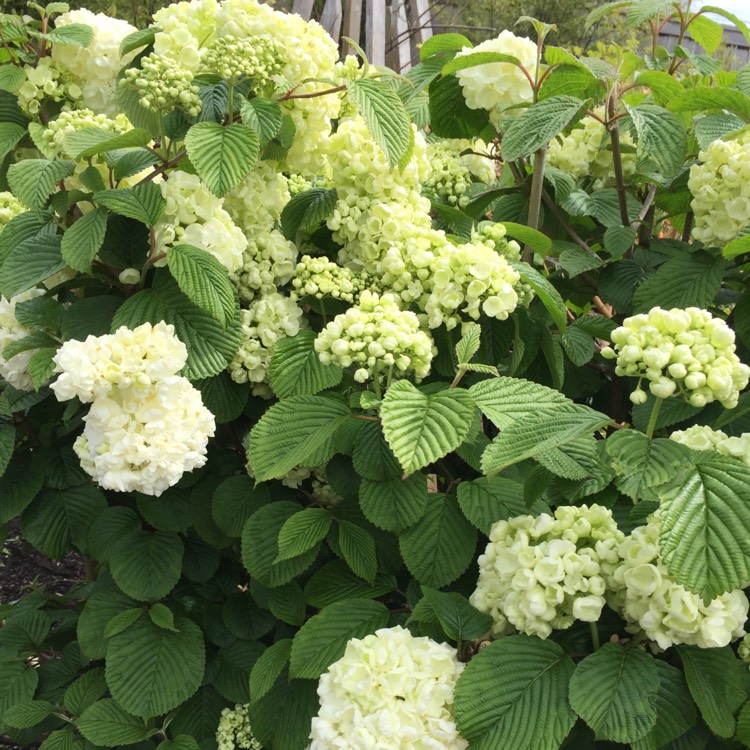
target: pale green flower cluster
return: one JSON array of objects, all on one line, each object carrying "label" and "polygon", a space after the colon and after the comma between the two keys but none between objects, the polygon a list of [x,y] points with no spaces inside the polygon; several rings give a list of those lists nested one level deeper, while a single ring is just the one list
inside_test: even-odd
[{"label": "pale green flower cluster", "polygon": [[245,704],[236,704],[234,709],[226,708],[222,710],[216,734],[216,740],[219,750],[262,750],[262,746],[253,734],[249,718],[249,706]]},{"label": "pale green flower cluster", "polygon": [[[589,175],[595,178],[594,187],[598,187],[614,180],[613,153],[608,147],[609,139],[605,138],[606,130],[604,125],[594,117],[588,116],[580,120],[567,135],[559,135],[551,141],[547,154],[548,164],[569,174],[573,179],[578,180]],[[636,155],[631,151],[622,152],[622,161],[623,173],[627,178],[636,171]],[[621,131],[620,142],[629,146],[633,145],[632,136],[626,131]],[[601,117],[604,113],[603,108],[599,108],[595,111]]]},{"label": "pale green flower cluster", "polygon": [[320,710],[312,720],[309,750],[445,750],[465,750],[469,744],[458,734],[453,709],[455,684],[464,666],[457,658],[456,649],[425,637],[414,637],[407,629],[398,626],[381,629],[361,639],[348,641],[344,655],[321,676],[318,687]]},{"label": "pale green flower cluster", "polygon": [[201,110],[201,101],[199,97],[199,87],[193,83],[193,73],[183,68],[176,60],[153,53],[141,59],[139,68],[129,68],[125,70],[120,85],[124,87],[134,89],[138,92],[140,105],[148,110],[165,114],[179,108],[191,117],[197,117]]},{"label": "pale green flower cluster", "polygon": [[346,267],[340,266],[324,256],[314,257],[305,254],[298,263],[292,282],[293,289],[290,296],[296,300],[309,296],[318,298],[331,297],[354,304],[363,290],[368,289],[373,290],[374,282],[366,272],[357,273]]},{"label": "pale green flower cluster", "polygon": [[251,38],[237,39],[231,36],[226,36],[215,41],[208,49],[202,61],[202,72],[215,73],[226,81],[235,82],[244,77],[252,79],[256,89],[269,83],[275,75],[280,74],[282,67],[283,47],[276,39],[264,36],[256,36]]},{"label": "pale green flower cluster", "polygon": [[43,57],[34,65],[24,65],[23,69],[26,78],[16,93],[20,108],[31,118],[37,117],[45,101],[62,102],[69,106],[81,104],[82,91],[79,85],[73,81],[71,76],[63,74],[57,67],[51,57]]},{"label": "pale green flower cluster", "polygon": [[[96,113],[115,117],[119,111],[116,94],[118,73],[135,57],[136,51],[120,56],[120,43],[137,29],[127,22],[82,8],[77,10],[72,10],[57,17],[55,24],[57,29],[73,23],[85,24],[93,29],[93,40],[86,46],[71,44],[52,44],[51,59],[58,70],[80,89],[80,99],[82,106]],[[69,85],[69,94],[73,93]]]},{"label": "pale green flower cluster", "polygon": [[[249,244],[244,233],[234,222],[224,207],[224,199],[215,197],[198,176],[178,170],[169,173],[169,178],[159,183],[162,194],[166,201],[166,207],[155,228],[158,249],[166,254],[173,245],[183,243],[188,244],[208,252],[231,272],[237,272],[242,267],[243,254]],[[166,257],[159,263],[166,264]]]},{"label": "pale green flower cluster", "polygon": [[721,430],[714,430],[707,426],[695,425],[683,430],[673,432],[669,438],[694,450],[714,450],[718,452],[738,459],[750,467],[750,433],[744,433],[738,436],[729,436]]},{"label": "pale green flower cluster", "polygon": [[[252,241],[252,235],[260,231],[270,231],[275,227],[285,206],[291,198],[289,179],[279,172],[276,165],[267,161],[259,161],[251,173],[236,187],[231,190],[224,198],[224,206],[234,221]],[[303,189],[307,189],[310,185],[306,183]]]},{"label": "pale green flower cluster", "polygon": [[[16,305],[35,298],[43,294],[44,290],[36,288],[10,298],[0,296],[0,375],[10,386],[23,391],[33,391],[34,387],[28,371],[29,361],[38,349],[25,350],[7,359],[4,353],[6,347],[25,338],[31,334],[30,330],[20,323],[16,317]],[[0,193],[0,201],[4,194]],[[0,208],[0,217],[3,209]]]},{"label": "pale green flower cluster", "polygon": [[[530,104],[533,99],[532,85],[521,69],[516,64],[495,62],[474,66],[458,71],[457,75],[467,106],[472,109],[483,109],[489,111],[491,123],[497,128],[503,115],[517,116],[522,110],[517,105]],[[507,30],[503,30],[498,37],[486,41],[472,48],[465,47],[458,53],[457,57],[483,52],[494,52],[514,56],[526,69],[533,82],[537,71],[537,44],[525,37],[519,37]]]},{"label": "pale green flower cluster", "polygon": [[197,72],[203,55],[215,37],[216,14],[219,6],[217,0],[184,0],[171,4],[158,10],[153,17],[154,25],[157,30],[154,42],[154,51],[157,55],[172,58],[187,71]]},{"label": "pale green flower cluster", "polygon": [[727,592],[705,604],[700,596],[687,590],[670,575],[661,559],[659,548],[660,516],[658,512],[651,515],[646,525],[636,528],[619,546],[618,553],[622,561],[607,582],[611,592],[608,603],[631,624],[628,629],[634,633],[640,629],[663,650],[677,644],[695,645],[701,648],[723,647],[745,634],[744,625],[748,615],[749,601],[742,590]]},{"label": "pale green flower cluster", "polygon": [[[132,125],[125,115],[119,114],[112,118],[103,114],[95,114],[91,109],[81,109],[61,112],[57,117],[49,122],[35,142],[37,146],[48,159],[59,159],[70,158],[65,145],[65,140],[68,135],[82,129],[89,128],[97,128],[110,133],[114,136],[119,135],[132,129]],[[100,161],[104,161],[103,156]]]},{"label": "pale green flower cluster", "polygon": [[397,297],[391,294],[379,295],[365,289],[361,294],[357,305],[338,316],[319,333],[315,341],[315,350],[323,364],[335,364],[343,368],[356,367],[354,378],[361,384],[371,379],[379,380],[386,377],[402,377],[412,373],[417,382],[429,374],[432,357],[436,354],[436,349],[429,334],[420,329],[418,318],[413,312],[400,310]]},{"label": "pale green flower cluster", "polygon": [[0,234],[5,226],[9,222],[16,216],[28,210],[24,204],[11,193],[3,190],[0,194]]},{"label": "pale green flower cluster", "polygon": [[476,608],[491,615],[494,621],[493,635],[506,635],[514,627],[520,632],[545,638],[555,629],[567,629],[577,620],[597,622],[605,603],[606,582],[619,564],[618,546],[624,541],[624,534],[619,530],[610,510],[597,505],[584,506],[560,506],[554,512],[554,516],[544,513],[538,516],[524,515],[493,524],[486,550],[478,559],[480,571],[477,588],[469,599]]},{"label": "pale green flower cluster", "polygon": [[737,652],[738,657],[744,662],[750,666],[750,635],[745,635],[741,643],[739,644]]},{"label": "pale green flower cluster", "polygon": [[470,189],[474,182],[489,184],[495,182],[496,176],[493,159],[487,152],[487,145],[480,140],[474,141],[466,139],[448,139],[428,143],[426,149],[426,157],[430,167],[429,173],[423,181],[423,187],[437,198],[438,202],[463,208],[470,202]]},{"label": "pale green flower cluster", "polygon": [[242,340],[240,346],[228,368],[230,375],[235,382],[242,383],[253,382],[255,395],[271,395],[266,385],[268,369],[273,348],[279,339],[296,335],[300,329],[306,325],[302,310],[293,299],[274,291],[250,303],[249,308],[241,310],[242,322]]},{"label": "pale green flower cluster", "polygon": [[722,246],[735,238],[740,230],[750,224],[750,134],[746,133],[736,140],[730,141],[715,140],[699,153],[699,162],[691,166],[688,187],[693,196],[691,205],[695,218],[692,236],[707,245]]},{"label": "pale green flower cluster", "polygon": [[750,367],[740,362],[735,352],[735,334],[723,319],[712,317],[710,312],[697,308],[665,310],[656,306],[647,313],[626,318],[622,326],[613,331],[610,338],[615,348],[605,347],[601,353],[606,358],[617,359],[616,375],[639,377],[639,387],[629,396],[634,403],[644,403],[648,394],[640,387],[640,378],[649,381],[649,390],[656,398],[667,398],[673,395],[683,396],[692,406],[700,407],[717,400],[726,408],[733,408],[737,403],[740,391],[746,387],[750,378]]},{"label": "pale green flower cluster", "polygon": [[243,255],[241,268],[229,276],[238,290],[240,298],[243,302],[248,302],[277,292],[278,288],[283,286],[290,281],[295,271],[298,253],[296,246],[285,238],[279,230],[274,229],[269,231],[260,231],[249,236],[250,240]]},{"label": "pale green flower cluster", "polygon": [[113,334],[98,337],[90,336],[84,341],[71,340],[64,343],[54,358],[56,372],[61,374],[51,386],[59,402],[75,398],[92,405],[84,420],[86,427],[73,446],[83,468],[102,488],[125,492],[136,491],[157,497],[180,480],[183,474],[205,464],[207,444],[215,429],[215,419],[203,404],[201,395],[186,378],[177,375],[187,360],[187,347],[175,336],[173,326],[161,322],[153,326],[147,322],[133,330],[121,327]]}]

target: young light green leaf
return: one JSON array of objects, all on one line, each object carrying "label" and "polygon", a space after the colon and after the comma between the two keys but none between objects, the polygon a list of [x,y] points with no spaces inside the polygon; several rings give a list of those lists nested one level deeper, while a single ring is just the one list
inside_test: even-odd
[{"label": "young light green leaf", "polygon": [[381,410],[381,416],[384,435],[405,473],[410,474],[442,457],[459,446],[467,435],[475,412],[475,406],[468,391],[454,388],[429,395],[424,394],[408,381],[400,380],[393,384],[386,393]]},{"label": "young light green leaf", "polygon": [[53,43],[67,45],[75,45],[83,47],[88,47],[93,39],[93,30],[90,26],[80,23],[71,23],[51,30],[46,34],[46,38]]},{"label": "young light green leaf", "polygon": [[209,314],[225,328],[229,326],[237,314],[238,304],[235,290],[230,281],[225,267],[210,253],[187,244],[178,244],[169,249],[167,256],[167,264],[180,289],[191,302]]},{"label": "young light green leaf", "polygon": [[226,127],[214,122],[199,122],[189,129],[185,138],[187,153],[198,174],[212,192],[218,197],[222,197],[241,182],[253,169],[259,154],[259,136],[255,130],[241,123],[234,123]]},{"label": "young light green leaf", "polygon": [[649,104],[642,104],[635,107],[628,107],[635,132],[637,147],[637,158],[640,163],[653,164],[667,178],[675,176],[683,167],[687,151],[687,134],[680,120],[671,111]]},{"label": "young light green leaf", "polygon": [[99,207],[81,216],[76,222],[72,224],[64,234],[61,243],[61,252],[63,260],[71,267],[81,273],[90,273],[92,263],[102,246],[106,232],[108,211],[104,208]]},{"label": "young light green leaf", "polygon": [[[443,66],[442,73],[444,76],[468,68],[475,67],[480,65],[497,64],[511,64],[516,66],[520,66],[520,61],[516,56],[490,51],[480,51],[478,52],[470,52],[469,54],[457,56]],[[498,71],[503,71],[498,67],[487,70]]]},{"label": "young light green leaf", "polygon": [[506,221],[501,222],[506,230],[507,235],[533,247],[534,251],[543,255],[548,253],[552,247],[552,241],[546,235],[539,231],[517,223]]},{"label": "young light green leaf", "polygon": [[147,130],[135,128],[114,136],[111,132],[95,126],[73,131],[64,137],[64,149],[67,155],[74,160],[79,160],[118,149],[144,146],[151,142],[151,135]]},{"label": "young light green leaf", "polygon": [[413,134],[410,122],[402,101],[394,90],[381,81],[366,78],[354,81],[349,88],[349,93],[377,143],[385,155],[391,167],[400,166],[413,148]]},{"label": "young light green leaf", "polygon": [[481,344],[481,326],[475,323],[469,326],[468,331],[462,337],[455,348],[456,356],[458,364],[465,364],[469,362],[479,349]]},{"label": "young light green leaf", "polygon": [[26,79],[25,71],[20,66],[13,64],[4,64],[0,66],[0,89],[8,92],[13,93],[21,86]]},{"label": "young light green leaf", "polygon": [[281,130],[283,118],[281,107],[278,103],[258,97],[243,101],[241,109],[241,115],[243,123],[257,131],[259,135],[261,145],[265,145],[279,134]]},{"label": "young light green leaf", "polygon": [[420,60],[423,61],[432,56],[439,54],[456,52],[466,47],[470,49],[473,45],[471,41],[463,35],[456,33],[446,33],[432,36],[423,43],[420,47]]},{"label": "young light green leaf", "polygon": [[573,662],[556,642],[513,635],[494,642],[479,652],[467,665],[458,679],[455,694],[456,723],[461,734],[478,750],[493,750],[506,747],[515,750],[558,750],[576,720],[568,702],[568,684],[575,668]]},{"label": "young light green leaf", "polygon": [[361,638],[385,626],[388,622],[389,612],[383,603],[365,599],[350,599],[329,605],[305,623],[293,639],[290,662],[290,675],[297,678],[318,679],[328,666],[341,657],[349,640],[353,638]]}]

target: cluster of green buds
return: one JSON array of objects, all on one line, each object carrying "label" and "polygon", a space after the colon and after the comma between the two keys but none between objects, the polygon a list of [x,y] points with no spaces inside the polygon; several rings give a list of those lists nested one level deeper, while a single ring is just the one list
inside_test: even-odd
[{"label": "cluster of green buds", "polygon": [[324,256],[316,257],[304,255],[297,265],[295,275],[292,281],[293,290],[290,295],[294,299],[310,296],[320,299],[324,297],[333,297],[353,304],[363,290],[371,287],[370,278],[366,272],[356,273],[348,268],[340,266]]},{"label": "cluster of green buds", "polygon": [[255,36],[238,40],[233,36],[226,36],[215,41],[206,52],[201,65],[202,71],[216,74],[226,81],[235,82],[242,78],[252,78],[257,86],[270,82],[274,76],[281,73],[283,66],[283,46],[276,40],[269,36]]}]

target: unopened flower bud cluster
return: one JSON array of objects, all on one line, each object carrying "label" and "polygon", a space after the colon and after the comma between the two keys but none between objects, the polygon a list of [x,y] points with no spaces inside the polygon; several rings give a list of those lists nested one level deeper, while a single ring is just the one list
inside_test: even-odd
[{"label": "unopened flower bud cluster", "polygon": [[254,737],[249,718],[249,706],[245,704],[236,704],[234,709],[226,708],[222,710],[216,734],[216,740],[219,750],[262,750],[262,744]]},{"label": "unopened flower bud cluster", "polygon": [[257,36],[250,38],[238,39],[230,35],[217,40],[209,47],[202,60],[202,71],[214,73],[229,82],[236,82],[242,78],[251,78],[256,89],[267,85],[282,69],[283,47],[276,39],[266,36]]},{"label": "unopened flower bud cluster", "polygon": [[135,89],[139,96],[139,104],[145,109],[163,114],[179,109],[192,117],[197,117],[201,110],[201,101],[199,97],[199,87],[193,83],[193,75],[169,57],[162,57],[153,53],[140,61],[140,68],[127,68],[120,83],[122,87]]},{"label": "unopened flower bud cluster", "polygon": [[315,341],[315,349],[323,364],[336,364],[344,368],[355,367],[354,379],[361,383],[389,376],[401,377],[411,373],[418,382],[429,374],[432,357],[436,352],[431,336],[420,329],[418,317],[413,312],[401,310],[396,297],[390,294],[379,295],[369,291],[363,291],[357,305],[338,316],[321,331]]},{"label": "unopened flower bud cluster", "polygon": [[438,202],[463,208],[471,201],[470,190],[474,182],[492,184],[496,178],[493,159],[486,152],[488,147],[481,141],[471,141],[467,139],[449,139],[427,143],[426,156],[430,166],[430,172],[423,182],[424,188],[436,196]]},{"label": "unopened flower bud cluster", "polygon": [[340,266],[324,256],[312,257],[305,254],[298,263],[292,282],[292,288],[291,297],[296,300],[310,296],[320,299],[328,296],[354,304],[363,290],[368,289],[373,290],[374,280],[365,272],[357,273],[346,267]]},{"label": "unopened flower bud cluster", "polygon": [[[28,371],[29,361],[37,350],[33,349],[20,352],[9,358],[4,355],[6,347],[29,336],[32,332],[16,319],[16,305],[35,298],[44,294],[44,290],[36,288],[10,298],[0,296],[0,375],[10,386],[23,391],[33,391],[34,387]],[[0,208],[0,217],[3,209]]]},{"label": "unopened flower bud cluster", "polygon": [[72,10],[57,17],[55,21],[56,28],[79,23],[89,26],[93,32],[92,41],[86,46],[71,44],[52,44],[51,59],[56,67],[68,81],[68,92],[72,94],[72,85],[76,85],[80,92],[80,100],[82,105],[96,113],[115,117],[120,110],[117,100],[117,78],[120,70],[135,57],[136,51],[129,52],[123,57],[120,53],[120,45],[125,38],[136,31],[135,27],[121,20],[84,9]]},{"label": "unopened flower bud cluster", "polygon": [[122,327],[113,334],[98,337],[90,336],[84,341],[71,340],[64,343],[54,358],[58,377],[51,387],[60,401],[76,398],[92,405],[84,420],[86,427],[73,445],[83,467],[103,488],[119,491],[135,491],[157,496],[176,483],[185,472],[205,464],[208,439],[214,434],[215,418],[203,405],[201,395],[185,378],[177,375],[187,361],[187,349],[175,335],[173,326],[161,322],[153,326],[147,323],[132,330]]},{"label": "unopened flower bud cluster", "polygon": [[701,648],[711,648],[725,646],[745,634],[744,626],[750,605],[743,591],[738,590],[725,593],[706,604],[700,596],[687,590],[670,575],[661,559],[659,548],[660,516],[658,512],[651,515],[646,525],[636,528],[619,546],[618,553],[622,561],[607,582],[612,593],[608,601],[631,625],[628,629],[636,633],[640,627],[662,650],[677,644],[695,645]]},{"label": "unopened flower bud cluster", "polygon": [[750,468],[750,432],[735,436],[729,436],[721,430],[714,430],[707,426],[695,425],[681,431],[674,431],[669,438],[694,450],[714,450],[718,452],[738,459]]},{"label": "unopened flower bud cluster", "polygon": [[[295,336],[304,325],[303,312],[293,299],[284,296],[277,292],[266,295],[250,303],[249,308],[241,310],[242,322],[242,338],[240,346],[228,368],[231,378],[236,382],[241,383],[252,382],[256,387],[266,383],[271,354],[275,345],[281,338]],[[256,395],[271,395],[267,387],[259,387]]]},{"label": "unopened flower bud cluster", "polygon": [[[610,335],[614,348],[607,347],[601,351],[604,357],[617,360],[616,375],[646,378],[651,393],[658,398],[667,398],[673,395],[683,396],[693,406],[700,407],[717,400],[727,409],[736,406],[740,391],[746,387],[750,378],[750,367],[740,362],[735,352],[735,334],[724,321],[699,308],[664,310],[656,306],[647,313],[629,317]],[[629,396],[634,403],[644,403],[648,395],[640,386]]]},{"label": "unopened flower bud cluster", "polygon": [[182,243],[188,244],[211,253],[229,272],[237,272],[242,266],[244,252],[248,243],[244,233],[236,226],[228,212],[224,208],[224,199],[214,196],[197,175],[176,170],[169,173],[169,178],[159,183],[162,194],[166,201],[166,207],[155,228],[159,250],[168,253],[171,246]]},{"label": "unopened flower bud cluster", "polygon": [[3,190],[0,194],[0,234],[5,225],[15,217],[28,210],[24,204],[11,193]]},{"label": "unopened flower bud cluster", "polygon": [[455,684],[464,666],[457,658],[456,649],[425,637],[414,637],[406,628],[397,627],[381,629],[361,639],[348,641],[344,655],[321,676],[318,687],[320,706],[318,714],[312,720],[309,750],[372,750],[465,750],[469,744],[458,734],[453,709]]},{"label": "unopened flower bud cluster", "polygon": [[606,581],[614,572],[619,562],[618,548],[625,536],[617,527],[610,510],[597,505],[587,506],[558,506],[553,516],[546,513],[536,516],[526,515],[495,523],[491,530],[489,544],[478,560],[480,572],[477,587],[469,600],[476,608],[491,615],[494,621],[493,635],[507,634],[514,627],[520,632],[545,638],[555,629],[569,628],[575,620],[597,622],[605,603]]},{"label": "unopened flower bud cluster", "polygon": [[79,130],[87,128],[97,128],[110,133],[114,136],[119,135],[132,129],[132,125],[125,115],[119,114],[112,118],[102,114],[96,114],[90,109],[62,111],[55,119],[51,120],[42,132],[36,144],[48,159],[58,159],[69,158],[69,153],[65,143],[66,137]]},{"label": "unopened flower bud cluster", "polygon": [[[497,129],[503,116],[516,116],[522,112],[518,105],[529,104],[533,101],[533,92],[531,83],[520,67],[513,63],[494,62],[474,66],[457,71],[457,75],[467,106],[471,109],[483,109],[489,112],[491,122]],[[465,47],[458,53],[457,57],[484,52],[494,52],[514,56],[526,69],[532,81],[535,80],[537,69],[537,44],[525,37],[519,37],[505,29],[496,38],[488,40],[472,48]]]},{"label": "unopened flower bud cluster", "polygon": [[745,134],[736,140],[729,141],[715,140],[699,153],[699,162],[691,166],[688,187],[693,196],[691,204],[695,219],[692,236],[707,245],[722,246],[735,238],[740,230],[750,224],[750,194],[747,187],[750,182],[750,134]]}]

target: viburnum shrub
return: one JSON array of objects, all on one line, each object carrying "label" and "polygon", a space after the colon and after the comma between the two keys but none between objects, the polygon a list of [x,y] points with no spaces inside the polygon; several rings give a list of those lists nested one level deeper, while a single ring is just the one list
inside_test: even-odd
[{"label": "viburnum shrub", "polygon": [[[158,11],[144,30],[90,11],[31,4],[29,18],[0,15],[0,519],[42,554],[57,560],[74,551],[87,575],[63,595],[33,584],[19,601],[0,602],[0,743],[46,750],[711,750],[750,747],[750,67],[726,72],[715,55],[723,37],[704,11],[722,12],[747,39],[749,29],[730,13],[671,0],[626,0],[596,9],[589,25],[613,9],[651,33],[643,51],[607,49],[607,62],[554,47],[554,28],[523,18],[528,37],[509,29],[475,48],[459,33],[434,36],[420,50],[420,62],[403,77],[339,50],[318,24],[253,0],[186,0]],[[668,19],[704,52],[658,46],[659,30]]]}]

